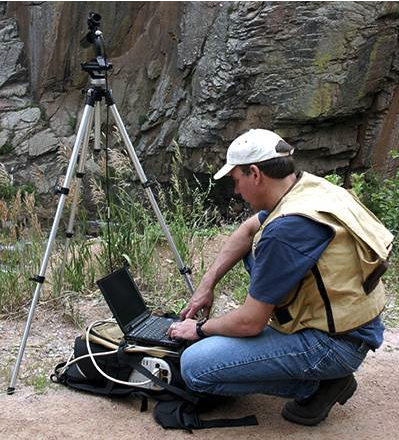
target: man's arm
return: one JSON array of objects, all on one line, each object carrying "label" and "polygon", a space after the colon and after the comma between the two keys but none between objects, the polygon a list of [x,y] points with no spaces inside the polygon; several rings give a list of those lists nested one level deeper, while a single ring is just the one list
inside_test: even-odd
[{"label": "man's arm", "polygon": [[201,308],[204,312],[205,316],[208,316],[213,302],[214,292],[213,292],[216,285],[230,269],[246,255],[251,250],[253,239],[260,226],[258,215],[254,215],[243,223],[240,226],[229,238],[217,256],[214,262],[203,277],[199,285],[186,308],[181,313],[181,319],[192,318]]},{"label": "man's arm", "polygon": [[[248,295],[244,304],[237,309],[230,312],[218,318],[211,318],[202,326],[202,330],[206,336],[219,335],[234,337],[246,337],[255,336],[263,330],[269,321],[274,305],[264,303],[255,299]],[[195,340],[199,339],[196,330],[196,321],[192,319],[186,319],[185,321],[173,325],[168,334],[173,338],[180,338],[188,340]]]}]

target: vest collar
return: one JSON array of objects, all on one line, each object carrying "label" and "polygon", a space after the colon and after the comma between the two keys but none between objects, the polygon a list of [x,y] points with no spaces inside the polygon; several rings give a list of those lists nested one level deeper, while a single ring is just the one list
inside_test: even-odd
[{"label": "vest collar", "polygon": [[275,210],[282,200],[288,193],[294,189],[294,188],[302,178],[303,176],[303,171],[298,171],[296,174],[296,179],[293,183],[281,197],[270,211],[269,210],[268,216],[272,214],[274,210]]}]

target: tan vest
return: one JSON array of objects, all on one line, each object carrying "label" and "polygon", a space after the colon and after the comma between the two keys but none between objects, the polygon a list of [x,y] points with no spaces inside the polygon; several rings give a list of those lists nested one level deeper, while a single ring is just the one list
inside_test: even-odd
[{"label": "tan vest", "polygon": [[371,212],[361,204],[359,200],[346,190],[308,173],[303,173],[295,185],[279,202],[269,214],[254,240],[255,246],[264,228],[276,218],[287,215],[302,215],[329,226],[334,232],[333,239],[324,251],[317,264],[304,278],[296,289],[288,293],[283,303],[276,307],[270,322],[271,327],[285,333],[293,333],[305,328],[315,328],[333,334],[348,332],[372,320],[380,314],[385,304],[384,288],[380,278],[387,266],[386,261],[389,254],[393,236]]}]

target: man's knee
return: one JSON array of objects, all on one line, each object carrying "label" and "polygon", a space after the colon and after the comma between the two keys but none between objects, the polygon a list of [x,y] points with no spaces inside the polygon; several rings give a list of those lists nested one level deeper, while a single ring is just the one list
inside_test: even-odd
[{"label": "man's knee", "polygon": [[211,392],[212,384],[208,382],[210,381],[205,379],[206,371],[210,366],[204,351],[204,348],[198,344],[194,344],[183,352],[181,359],[181,374],[188,388],[197,392]]},{"label": "man's knee", "polygon": [[195,382],[194,378],[195,372],[195,365],[198,365],[198,357],[195,353],[195,350],[193,350],[193,345],[184,351],[181,357],[181,373],[184,380],[188,388],[192,390],[196,390]]}]

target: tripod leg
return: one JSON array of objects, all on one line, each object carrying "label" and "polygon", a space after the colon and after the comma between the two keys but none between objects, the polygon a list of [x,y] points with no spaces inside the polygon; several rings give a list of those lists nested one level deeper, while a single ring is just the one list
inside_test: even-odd
[{"label": "tripod leg", "polygon": [[15,386],[20,366],[28,337],[34,314],[45,279],[45,275],[52,248],[54,242],[64,206],[66,197],[69,191],[69,187],[72,177],[73,171],[75,167],[81,144],[87,130],[90,117],[94,108],[87,104],[84,109],[84,111],[70,159],[63,186],[60,191],[61,194],[56,213],[41,266],[40,273],[34,279],[37,283],[33,297],[27,321],[25,325],[24,331],[15,365],[13,371],[11,380],[6,393],[13,394],[15,390]]},{"label": "tripod leg", "polygon": [[94,142],[94,151],[100,151],[101,149],[101,103],[100,101],[96,101],[94,111],[95,118],[94,121],[94,125],[95,129],[94,131],[95,135]]},{"label": "tripod leg", "polygon": [[[89,139],[92,126],[93,118],[93,111],[89,116],[88,126],[86,131],[85,131],[83,143],[79,161],[78,170],[76,174],[76,184],[73,201],[72,202],[70,215],[66,232],[66,236],[64,248],[64,256],[63,258],[59,276],[59,294],[61,294],[66,263],[68,260],[68,254],[70,241],[73,236],[73,231],[77,209],[79,201],[80,193],[81,186],[84,175],[85,166],[87,158],[88,150]],[[97,125],[95,125],[95,130],[97,129]],[[95,107],[95,111],[98,109]]]},{"label": "tripod leg", "polygon": [[189,270],[184,265],[168,228],[165,222],[162,214],[155,199],[154,195],[148,183],[148,181],[144,172],[128,135],[125,127],[115,104],[109,106],[124,142],[130,157],[151,204],[169,244],[170,247],[175,257],[179,269],[185,280],[187,286],[191,294],[195,292],[189,276]]}]

